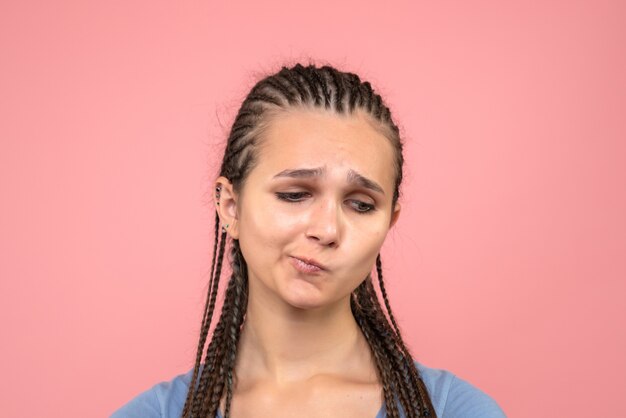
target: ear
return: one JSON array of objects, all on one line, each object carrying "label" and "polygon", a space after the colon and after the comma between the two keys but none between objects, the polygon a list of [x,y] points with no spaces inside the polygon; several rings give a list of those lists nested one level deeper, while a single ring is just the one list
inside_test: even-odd
[{"label": "ear", "polygon": [[390,228],[392,228],[394,226],[398,219],[400,214],[401,208],[401,204],[396,202],[395,206],[392,213],[390,222],[389,227]]},{"label": "ear", "polygon": [[238,197],[231,183],[227,178],[220,176],[215,182],[214,189],[216,204],[216,208],[221,223],[229,235],[234,239],[238,239],[238,220],[237,201]]}]

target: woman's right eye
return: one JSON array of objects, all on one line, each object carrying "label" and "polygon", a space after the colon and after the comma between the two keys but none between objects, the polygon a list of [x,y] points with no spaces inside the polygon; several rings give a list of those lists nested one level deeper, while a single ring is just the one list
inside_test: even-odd
[{"label": "woman's right eye", "polygon": [[276,195],[278,199],[290,202],[298,202],[302,201],[302,198],[309,194],[306,192],[277,192]]}]

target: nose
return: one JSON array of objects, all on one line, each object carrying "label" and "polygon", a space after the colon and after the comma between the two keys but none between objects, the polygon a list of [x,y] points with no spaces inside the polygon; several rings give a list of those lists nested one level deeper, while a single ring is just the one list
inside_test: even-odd
[{"label": "nose", "polygon": [[341,216],[335,203],[329,200],[321,200],[314,208],[309,219],[306,231],[306,235],[308,239],[313,240],[324,246],[336,247],[339,243],[340,221],[339,217]]}]

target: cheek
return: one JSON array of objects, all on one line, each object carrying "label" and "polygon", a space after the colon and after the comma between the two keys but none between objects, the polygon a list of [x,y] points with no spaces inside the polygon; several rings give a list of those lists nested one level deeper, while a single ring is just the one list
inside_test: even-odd
[{"label": "cheek", "polygon": [[[293,235],[297,224],[292,218],[277,210],[275,205],[266,204],[257,206],[255,209],[248,210],[240,216],[240,230],[239,239],[243,252],[245,246],[245,251],[244,256],[248,255],[259,260],[269,261],[270,253],[275,253],[278,258],[282,249]],[[246,261],[250,258],[246,256]]]},{"label": "cheek", "polygon": [[357,233],[355,235],[355,239],[359,244],[364,252],[371,256],[372,253],[377,254],[385,240],[388,230],[383,217],[377,217],[376,219],[366,220],[360,224],[358,228],[354,228]]},{"label": "cheek", "polygon": [[353,244],[348,252],[357,256],[353,260],[352,268],[359,273],[355,280],[363,280],[374,267],[376,258],[379,253],[386,236],[386,229],[381,228],[377,230],[361,230],[359,234],[355,234]]}]

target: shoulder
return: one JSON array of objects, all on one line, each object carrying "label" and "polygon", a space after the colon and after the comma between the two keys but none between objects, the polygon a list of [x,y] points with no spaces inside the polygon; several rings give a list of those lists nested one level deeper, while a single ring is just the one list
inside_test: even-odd
[{"label": "shoulder", "polygon": [[505,414],[493,398],[468,382],[445,370],[432,368],[427,367],[415,361],[415,363],[418,369],[430,396],[438,418],[505,418]]},{"label": "shoulder", "polygon": [[169,381],[164,381],[157,384],[136,396],[112,414],[110,418],[172,418],[181,416],[193,372],[193,369],[186,373],[178,375]]}]

